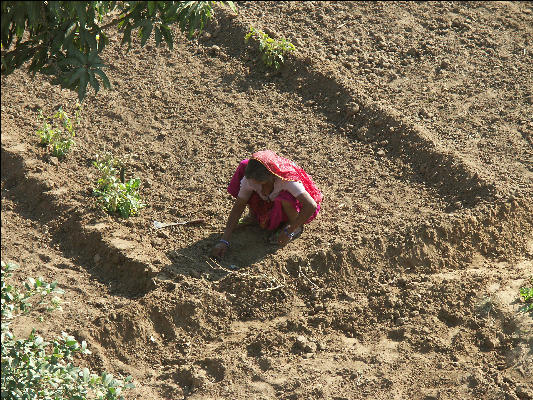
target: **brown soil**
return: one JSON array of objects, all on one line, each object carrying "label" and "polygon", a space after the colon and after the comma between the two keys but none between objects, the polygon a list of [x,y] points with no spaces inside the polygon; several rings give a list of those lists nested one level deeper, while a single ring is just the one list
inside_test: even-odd
[{"label": "brown soil", "polygon": [[[515,399],[532,399],[533,319],[518,311],[518,290],[533,272],[533,88],[533,12],[531,2],[360,3],[356,2],[243,2],[237,16],[222,8],[199,40],[180,39],[172,52],[149,43],[126,54],[115,34],[105,56],[114,90],[88,94],[74,151],[62,162],[50,157],[36,140],[37,110],[72,109],[76,95],[19,71],[2,79],[2,258],[24,266],[15,277],[38,276],[57,281],[65,291],[65,308],[42,323],[26,319],[16,326],[21,335],[34,326],[48,337],[64,330],[88,341],[93,354],[86,361],[93,369],[133,375],[137,386],[127,397],[133,399]],[[206,257],[222,231],[232,202],[225,188],[239,161],[264,147],[272,149],[304,166],[322,190],[325,198],[320,215],[297,240],[280,250],[266,243],[267,234],[252,226],[234,234],[232,250],[218,265]],[[97,174],[90,161],[103,149],[130,156],[128,175],[141,178],[146,210],[126,221],[102,213],[90,195]],[[292,41],[299,48],[278,74],[264,71],[256,47],[242,43],[250,24]],[[173,221],[205,217],[207,225],[153,230],[152,221]]]}]

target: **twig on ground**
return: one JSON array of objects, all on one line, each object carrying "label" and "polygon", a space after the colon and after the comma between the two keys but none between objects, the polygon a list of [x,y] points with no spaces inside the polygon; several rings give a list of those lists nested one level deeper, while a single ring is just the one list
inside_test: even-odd
[{"label": "twig on ground", "polygon": [[232,270],[226,268],[213,259],[206,257],[206,262],[211,268],[216,269],[220,269],[225,271],[229,274],[234,274],[251,278],[254,278],[260,281],[265,281],[275,285],[264,289],[258,289],[259,292],[268,292],[283,288],[286,285],[279,283],[275,277],[270,277],[265,274],[253,275],[249,273],[244,271]]},{"label": "twig on ground", "polygon": [[226,272],[228,272],[228,275],[232,273],[234,274],[246,276],[250,276],[251,275],[247,272],[236,270],[232,270],[227,268],[223,266],[214,259],[210,258],[211,257],[206,257],[206,262],[211,268],[216,269],[220,269]]},{"label": "twig on ground", "polygon": [[285,286],[282,284],[278,284],[278,286],[268,288],[264,289],[259,289],[260,292],[269,292],[279,289],[283,288]]},{"label": "twig on ground", "polygon": [[170,253],[174,256],[172,257],[178,257],[178,256],[186,258],[190,260],[191,261],[195,262],[199,261],[191,257],[180,253],[175,250],[174,250]]},{"label": "twig on ground", "polygon": [[303,272],[300,265],[299,267],[298,265],[299,275],[299,276],[303,276],[315,289],[319,289],[319,286],[310,280]]},{"label": "twig on ground", "polygon": [[206,257],[205,260],[209,267],[213,269],[223,269],[224,271],[231,272],[233,272],[223,267],[215,261],[215,260],[208,257]]}]

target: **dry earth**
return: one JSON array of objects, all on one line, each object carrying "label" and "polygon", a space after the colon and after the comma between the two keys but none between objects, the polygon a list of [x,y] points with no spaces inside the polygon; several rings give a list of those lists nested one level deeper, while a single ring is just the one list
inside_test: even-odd
[{"label": "dry earth", "polygon": [[[2,258],[23,266],[14,279],[35,276],[57,281],[65,291],[64,308],[43,323],[27,318],[17,325],[17,333],[26,334],[32,325],[48,337],[64,330],[88,341],[94,354],[84,361],[93,369],[133,376],[138,387],[128,394],[129,399],[531,399],[533,395],[533,318],[519,312],[518,291],[533,273],[533,11],[531,2],[239,2],[239,15],[220,8],[204,35],[190,42],[181,35],[173,52],[149,43],[126,54],[114,33],[105,56],[114,90],[88,94],[74,151],[63,161],[52,158],[37,144],[37,109],[49,114],[60,106],[72,111],[76,95],[51,85],[45,77],[18,72],[2,79],[1,121],[2,137]],[[225,188],[240,159],[266,147],[296,161],[310,173],[325,195],[322,212],[299,239],[280,250],[266,244],[266,233],[252,227],[236,232],[230,253],[217,265],[206,256],[223,229],[232,201]],[[128,175],[141,178],[147,209],[126,221],[101,213],[90,194],[97,174],[90,161],[103,150],[130,157]],[[298,47],[279,73],[264,71],[256,47],[242,42],[251,24],[277,37],[285,36]],[[207,225],[153,230],[152,220],[172,221],[205,217]]]}]

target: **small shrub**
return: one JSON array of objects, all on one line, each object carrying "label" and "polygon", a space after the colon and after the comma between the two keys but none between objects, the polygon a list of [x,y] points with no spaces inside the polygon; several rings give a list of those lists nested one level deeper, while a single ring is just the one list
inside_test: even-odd
[{"label": "small shrub", "polygon": [[93,165],[98,169],[100,176],[97,182],[97,186],[93,191],[101,207],[109,213],[119,213],[121,217],[125,218],[137,214],[140,209],[146,206],[142,201],[138,192],[141,181],[137,178],[133,178],[126,181],[124,176],[125,167],[123,162],[114,158],[110,153],[105,153],[101,155],[97,155]]},{"label": "small shrub", "polygon": [[295,50],[295,46],[284,38],[277,40],[269,37],[269,35],[260,30],[257,29],[252,26],[249,33],[244,38],[246,44],[252,36],[257,39],[259,43],[259,49],[262,54],[262,60],[267,67],[278,70],[285,60],[285,56],[290,52]]},{"label": "small shrub", "polygon": [[[36,132],[40,139],[41,145],[46,146],[50,149],[52,155],[59,158],[63,158],[67,154],[74,143],[75,129],[75,125],[79,125],[79,118],[80,106],[78,102],[76,113],[75,111],[75,121],[71,120],[65,111],[61,108],[50,118],[43,116],[42,110],[39,110],[39,118],[43,125]],[[47,122],[51,118],[51,123]]]},{"label": "small shrub", "polygon": [[75,400],[92,399],[121,400],[122,390],[134,387],[129,376],[125,381],[114,379],[112,375],[105,372],[99,375],[90,372],[88,368],[77,367],[72,363],[73,353],[90,354],[86,342],[79,343],[71,336],[63,332],[60,337],[50,342],[46,341],[33,330],[27,339],[17,339],[9,329],[10,322],[20,315],[28,313],[32,310],[43,311],[31,304],[31,300],[37,298],[37,305],[48,304],[47,312],[59,308],[59,301],[56,295],[47,302],[48,296],[63,292],[56,288],[56,283],[48,284],[41,280],[29,278],[22,290],[5,282],[17,265],[1,261],[2,282],[1,287],[1,392],[2,399],[46,400],[65,399]]},{"label": "small shrub", "polygon": [[[524,312],[529,312],[533,313],[533,287],[522,287],[521,289],[520,287],[520,295],[522,299],[522,300],[525,304],[520,310]],[[530,284],[533,286],[533,277],[531,278],[530,279]]]}]

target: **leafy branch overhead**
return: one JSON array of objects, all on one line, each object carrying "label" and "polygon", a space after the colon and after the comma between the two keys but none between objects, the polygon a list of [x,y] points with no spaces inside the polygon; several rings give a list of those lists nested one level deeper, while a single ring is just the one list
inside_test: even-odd
[{"label": "leafy branch overhead", "polygon": [[[128,44],[128,51],[131,47],[132,32],[137,32],[143,47],[153,34],[157,46],[164,42],[172,50],[174,40],[171,27],[176,24],[182,32],[186,32],[190,38],[197,32],[201,32],[214,14],[213,7],[217,2],[228,6],[235,12],[236,8],[232,1],[135,1],[129,2],[119,1],[2,1],[1,32],[2,53],[1,58],[1,73],[6,76],[30,61],[28,69],[34,75],[38,72],[54,76],[54,83],[66,88],[77,91],[80,101],[84,99],[89,83],[97,93],[102,83],[105,88],[111,88],[111,83],[103,70],[105,66],[100,55],[110,41],[105,31],[113,26],[117,26],[122,34],[122,44]],[[113,20],[110,15],[118,15]]]}]

